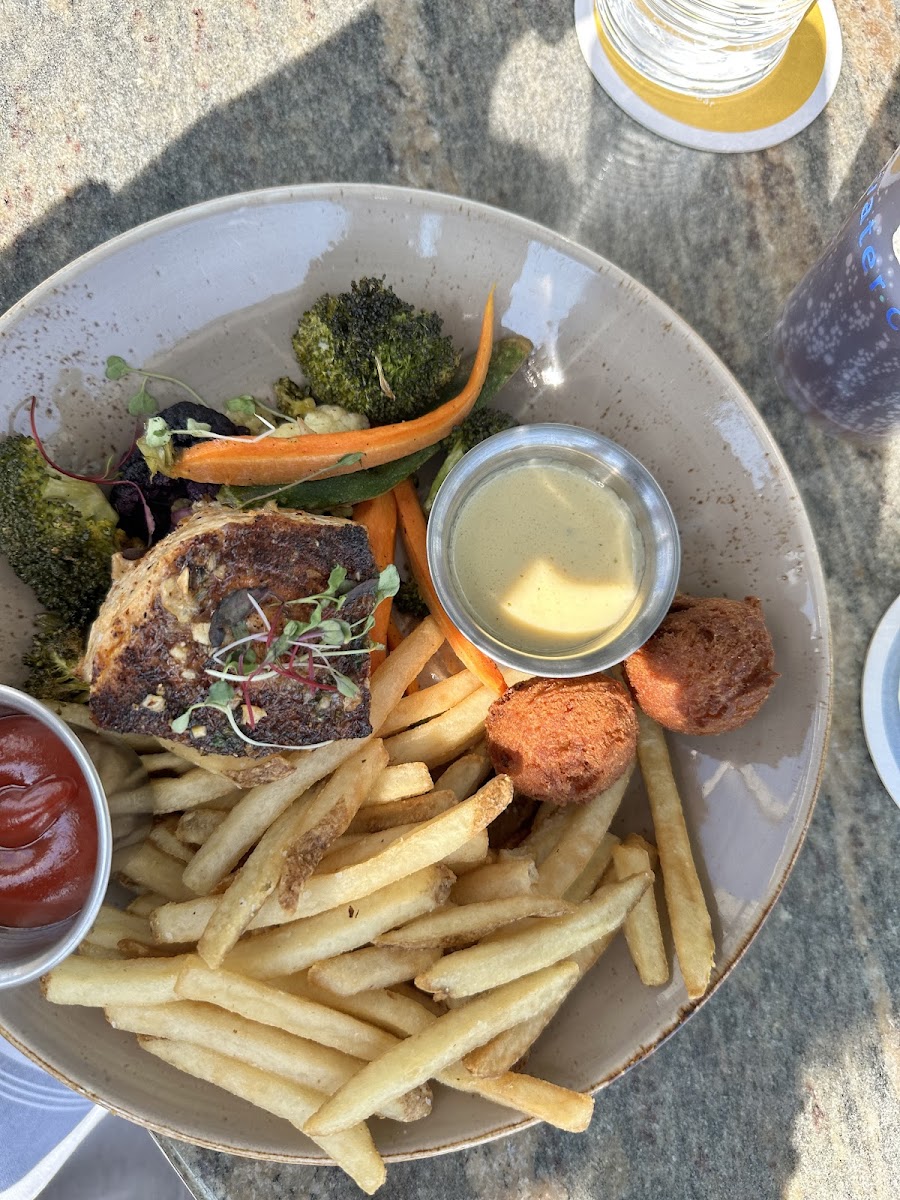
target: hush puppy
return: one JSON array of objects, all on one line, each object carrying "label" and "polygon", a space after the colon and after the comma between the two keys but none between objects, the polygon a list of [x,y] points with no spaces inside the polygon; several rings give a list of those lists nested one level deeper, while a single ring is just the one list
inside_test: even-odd
[{"label": "hush puppy", "polygon": [[511,687],[491,706],[485,723],[490,756],[496,772],[510,775],[517,793],[532,799],[560,805],[585,803],[614,783],[628,767],[636,753],[637,721],[631,699],[623,685],[602,676],[567,679],[532,679]]},{"label": "hush puppy", "polygon": [[771,638],[764,621],[760,601],[753,596],[740,601],[723,598],[701,598],[677,595],[666,618],[644,646],[625,660],[625,673],[641,709],[664,728],[693,736],[731,732],[746,723],[760,710],[778,676],[773,669],[774,652]]}]

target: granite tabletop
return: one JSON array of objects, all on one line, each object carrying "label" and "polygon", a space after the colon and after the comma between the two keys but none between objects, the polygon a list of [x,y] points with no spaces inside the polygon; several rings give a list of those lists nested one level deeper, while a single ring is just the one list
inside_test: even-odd
[{"label": "granite tabletop", "polygon": [[[664,1200],[728,1196],[733,1200],[890,1200],[900,1194],[900,814],[883,789],[866,752],[859,711],[861,663],[877,620],[900,590],[900,439],[865,448],[832,439],[813,428],[781,399],[769,372],[765,340],[780,304],[900,140],[898,0],[837,0],[846,48],[840,83],[824,114],[805,132],[769,151],[724,157],[680,148],[646,132],[618,109],[592,79],[577,48],[571,0],[221,0],[213,5],[156,0],[144,6],[70,0],[0,0],[2,135],[0,142],[0,309],[81,252],[140,222],[207,197],[274,184],[328,180],[400,183],[457,193],[535,218],[606,256],[649,286],[699,331],[740,380],[770,425],[798,480],[816,532],[829,588],[837,678],[828,768],[805,846],[775,912],[725,987],[666,1045],[601,1096],[590,1132],[578,1138],[541,1127],[466,1153],[391,1168],[384,1195],[520,1200]],[[250,1162],[166,1140],[163,1149],[201,1200],[354,1196],[359,1192],[337,1171]]]}]

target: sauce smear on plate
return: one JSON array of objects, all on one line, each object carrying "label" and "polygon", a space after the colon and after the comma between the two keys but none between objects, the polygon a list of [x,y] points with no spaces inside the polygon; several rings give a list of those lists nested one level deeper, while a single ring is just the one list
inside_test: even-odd
[{"label": "sauce smear on plate", "polygon": [[97,857],[96,820],[89,787],[75,758],[53,733],[37,719],[23,714],[0,715],[0,927],[34,927],[47,925],[72,915],[82,907],[90,890]]}]

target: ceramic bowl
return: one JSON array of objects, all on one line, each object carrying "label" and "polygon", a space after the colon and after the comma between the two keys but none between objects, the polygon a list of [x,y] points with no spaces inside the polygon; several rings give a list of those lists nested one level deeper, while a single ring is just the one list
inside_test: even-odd
[{"label": "ceramic bowl", "polygon": [[[760,599],[773,636],[780,679],[759,716],[735,734],[708,739],[671,738],[672,753],[702,880],[711,907],[716,945],[715,988],[725,979],[770,911],[793,864],[809,820],[823,761],[831,694],[831,663],[824,583],[810,524],[782,455],[750,401],[714,354],[676,314],[614,265],[534,223],[457,197],[370,185],[310,185],[225,198],[161,218],[90,252],[39,287],[0,320],[0,411],[6,429],[27,430],[25,401],[37,393],[40,425],[61,461],[97,465],[128,443],[133,427],[125,407],[130,387],[104,379],[106,356],[116,354],[186,380],[210,400],[265,390],[276,377],[296,372],[289,341],[299,313],[324,291],[340,290],[362,275],[384,274],[401,296],[445,314],[445,328],[463,348],[474,347],[485,296],[496,283],[497,330],[524,334],[536,344],[533,362],[502,394],[503,404],[526,422],[551,420],[591,428],[623,446],[651,470],[672,506],[682,541],[682,591]],[[109,1029],[99,1011],[47,1006],[34,984],[0,995],[0,1031],[49,1069],[103,1105],[168,1135],[240,1154],[292,1161],[322,1162],[321,1152],[285,1123],[206,1085],[192,1082],[138,1049],[132,1036]],[[529,1069],[561,1084],[592,1091],[608,1084],[676,1030],[692,1010],[677,968],[667,987],[643,988],[620,939],[579,986],[534,1049]],[[483,1100],[437,1089],[433,1116],[405,1127],[375,1121],[375,1139],[388,1158],[428,1155],[463,1147],[522,1128],[527,1122]],[[0,678],[16,682],[23,635],[35,610],[31,596],[4,568],[0,580]],[[625,799],[620,827],[652,834],[643,792],[635,781]]]}]

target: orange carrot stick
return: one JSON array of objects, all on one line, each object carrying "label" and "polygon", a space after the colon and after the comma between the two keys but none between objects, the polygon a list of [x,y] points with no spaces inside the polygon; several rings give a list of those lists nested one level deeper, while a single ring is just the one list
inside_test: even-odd
[{"label": "orange carrot stick", "polygon": [[[353,510],[353,520],[366,528],[377,569],[379,573],[394,561],[397,523],[396,501],[390,491],[356,505]],[[371,640],[385,647],[391,614],[392,600],[389,596],[379,604],[374,614],[374,624],[370,632]],[[386,649],[375,649],[370,656],[370,670],[374,671],[383,662],[386,655]]]},{"label": "orange carrot stick", "polygon": [[419,497],[411,481],[406,480],[394,488],[400,530],[412,573],[431,614],[459,659],[483,684],[499,695],[506,690],[506,684],[496,664],[467,640],[452,622],[438,599],[428,567],[426,548],[426,521]]},{"label": "orange carrot stick", "polygon": [[[204,440],[180,451],[169,473],[173,476],[203,482],[233,485],[277,485],[303,481],[313,475],[324,478],[382,465],[437,443],[468,415],[480,393],[487,373],[493,343],[494,293],[492,287],[485,306],[474,364],[468,381],[459,394],[436,409],[416,419],[364,430],[330,434],[310,434],[292,438],[268,437],[258,440],[249,437],[224,440]],[[357,461],[341,465],[341,459],[358,454],[363,456]]]}]

